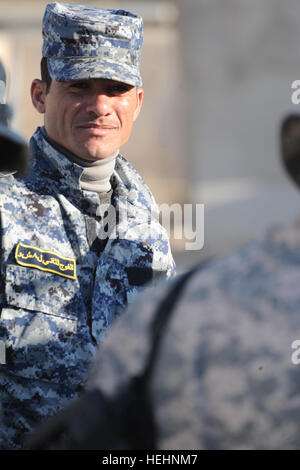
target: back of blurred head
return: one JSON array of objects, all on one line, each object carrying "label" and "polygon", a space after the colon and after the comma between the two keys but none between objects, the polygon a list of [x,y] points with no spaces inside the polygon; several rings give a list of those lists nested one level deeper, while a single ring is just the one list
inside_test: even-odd
[{"label": "back of blurred head", "polygon": [[300,185],[300,112],[297,107],[295,107],[287,113],[283,118],[281,122],[280,133],[280,150],[282,162],[286,171],[294,183],[299,187]]},{"label": "back of blurred head", "polygon": [[0,151],[1,155],[0,164],[0,176],[5,176],[12,173],[18,176],[24,175],[28,166],[29,158],[29,152],[28,147],[24,139],[20,135],[9,128],[9,122],[12,115],[12,112],[10,108],[6,103],[6,95],[7,79],[5,69],[0,58]]}]

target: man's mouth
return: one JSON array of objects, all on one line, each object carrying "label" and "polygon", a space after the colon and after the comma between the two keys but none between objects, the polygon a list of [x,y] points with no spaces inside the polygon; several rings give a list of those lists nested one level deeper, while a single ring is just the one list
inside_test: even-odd
[{"label": "man's mouth", "polygon": [[89,123],[85,123],[78,126],[76,127],[83,128],[105,129],[115,129],[116,127],[115,125],[109,124],[101,124]]},{"label": "man's mouth", "polygon": [[87,123],[83,123],[85,124],[78,125],[77,128],[84,131],[88,132],[96,136],[100,136],[105,135],[111,131],[112,131],[118,128],[117,127],[111,124],[103,124]]}]

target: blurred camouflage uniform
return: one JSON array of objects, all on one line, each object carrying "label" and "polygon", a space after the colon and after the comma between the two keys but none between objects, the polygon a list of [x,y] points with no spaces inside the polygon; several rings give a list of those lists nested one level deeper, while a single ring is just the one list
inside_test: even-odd
[{"label": "blurred camouflage uniform", "polygon": [[[300,417],[300,340],[300,324],[299,317],[300,295],[300,222],[293,227],[273,229],[264,240],[250,244],[232,255],[209,263],[193,272],[172,309],[162,305],[175,296],[183,276],[144,291],[113,326],[101,346],[98,360],[92,368],[88,385],[89,391],[45,426],[38,430],[31,443],[32,448],[73,449],[165,449],[169,450],[196,449],[299,449]],[[158,323],[160,342],[157,355],[149,374],[149,359],[152,355],[154,323]],[[157,319],[158,309],[163,316],[169,311],[170,317],[163,329]],[[62,429],[67,439],[61,436]],[[142,379],[142,386],[137,385]]]},{"label": "blurred camouflage uniform", "polygon": [[[48,140],[44,128],[38,128],[30,141],[34,160],[26,177],[16,179],[11,175],[0,180],[1,229],[2,234],[0,306],[1,310],[0,337],[6,344],[6,364],[0,365],[0,397],[3,409],[2,431],[4,438],[3,448],[19,448],[23,435],[31,430],[43,419],[56,413],[81,391],[86,381],[88,364],[93,360],[97,346],[111,322],[147,281],[159,276],[168,277],[174,272],[174,264],[167,235],[155,217],[157,210],[152,194],[142,179],[134,169],[121,155],[117,156],[115,169],[111,179],[112,191],[111,204],[105,205],[106,212],[101,208],[99,194],[80,189],[80,178],[84,168],[72,162]],[[64,81],[77,78],[105,77],[136,85],[141,85],[137,58],[141,44],[142,19],[127,12],[96,9],[83,6],[62,5],[55,3],[47,6],[43,22],[44,45],[43,53],[48,59],[49,70],[52,78]],[[111,210],[116,220],[110,227],[109,238],[105,237],[106,224]],[[104,56],[94,59],[94,55],[100,53]],[[73,64],[70,57],[77,54],[83,58],[75,56]],[[72,69],[72,77],[67,74]]]},{"label": "blurred camouflage uniform", "polygon": [[[274,227],[262,238],[219,260],[213,260],[161,285],[146,289],[117,321],[101,346],[98,359],[91,369],[87,392],[77,401],[36,433],[31,443],[33,448],[158,449],[299,449],[300,419],[300,219],[289,227]],[[292,178],[299,187],[300,131],[300,115],[284,119],[281,135],[281,141],[284,165]],[[132,421],[140,429],[139,436],[133,433]],[[135,417],[134,408],[139,406],[138,400],[143,403]],[[154,339],[158,337],[159,341],[154,355]],[[61,439],[61,429],[69,438]],[[130,397],[135,400],[134,407],[130,407]],[[152,433],[143,435],[146,430],[152,428]],[[118,432],[127,427],[127,432]]]},{"label": "blurred camouflage uniform", "polygon": [[[300,381],[299,366],[292,363],[292,355],[296,353],[291,344],[300,337],[299,309],[300,305],[300,223],[287,229],[274,229],[264,240],[248,245],[235,254],[211,264],[193,274],[174,308],[169,322],[163,335],[161,347],[148,389],[153,408],[157,431],[157,449],[299,449],[300,417]],[[108,336],[102,348],[97,367],[92,373],[90,389],[99,389],[110,399],[135,376],[139,376],[144,370],[149,352],[151,322],[158,305],[171,289],[176,280],[152,289],[139,296],[138,300],[118,322]]]},{"label": "blurred camouflage uniform", "polygon": [[[300,322],[299,318],[300,300],[300,219],[287,227],[274,227],[261,239],[222,259],[209,262],[207,266],[198,266],[186,281],[183,292],[171,308],[163,304],[177,292],[182,281],[176,279],[143,293],[136,302],[117,323],[106,339],[95,367],[91,372],[89,386],[91,390],[100,390],[104,396],[111,399],[135,377],[142,376],[147,367],[154,319],[160,309],[160,314],[168,313],[170,317],[162,334],[160,348],[147,387],[153,410],[156,429],[156,444],[158,449],[299,449],[300,421]],[[294,112],[284,118],[281,127],[281,152],[283,165],[299,188],[300,135],[300,115]]]}]

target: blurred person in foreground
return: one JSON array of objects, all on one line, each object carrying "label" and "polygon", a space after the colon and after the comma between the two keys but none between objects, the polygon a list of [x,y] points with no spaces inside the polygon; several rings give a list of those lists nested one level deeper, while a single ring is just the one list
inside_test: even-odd
[{"label": "blurred person in foreground", "polygon": [[146,282],[159,277],[169,277],[175,269],[166,232],[156,219],[157,208],[152,195],[142,178],[118,150],[127,141],[142,105],[143,91],[139,67],[143,33],[142,18],[124,10],[103,9],[55,2],[47,5],[43,19],[43,46],[41,68],[42,78],[33,80],[31,88],[32,102],[37,111],[44,115],[44,126],[38,128],[31,139],[32,164],[25,178],[6,177],[0,181],[1,238],[2,250],[1,256],[0,337],[6,348],[6,363],[0,365],[0,398],[4,412],[0,429],[4,437],[3,449],[20,449],[25,435],[41,421],[55,414],[82,391],[87,377],[87,370],[108,327]]},{"label": "blurred person in foreground", "polygon": [[13,174],[17,176],[20,176],[25,174],[29,164],[29,149],[23,137],[9,128],[9,122],[12,116],[12,111],[10,107],[6,102],[7,77],[3,63],[0,58],[0,147],[1,151],[0,166],[0,177],[5,177]]},{"label": "blurred person in foreground", "polygon": [[[0,186],[2,180],[14,177],[19,177],[24,176],[28,168],[30,161],[30,154],[28,146],[22,136],[16,132],[12,130],[9,126],[12,115],[12,111],[10,107],[6,102],[7,86],[7,78],[5,69],[1,59],[0,60],[0,156]],[[6,357],[5,347],[2,336],[0,334],[0,362],[1,364],[5,363]],[[0,400],[0,450],[4,444],[5,437],[1,431],[3,414],[2,404]]]},{"label": "blurred person in foreground", "polygon": [[[146,290],[112,328],[103,344],[98,360],[90,371],[89,391],[36,433],[30,442],[31,448],[102,449],[300,449],[300,415],[300,221],[289,227],[278,227],[271,229],[265,238],[249,244],[231,255],[196,267],[172,280]],[[284,164],[291,177],[299,184],[300,138],[300,118],[296,114],[284,120],[281,132],[281,145]]]}]

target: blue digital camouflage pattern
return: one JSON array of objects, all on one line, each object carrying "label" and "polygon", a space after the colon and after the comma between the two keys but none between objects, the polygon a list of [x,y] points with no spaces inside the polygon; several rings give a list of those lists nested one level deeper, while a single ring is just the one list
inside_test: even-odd
[{"label": "blue digital camouflage pattern", "polygon": [[45,418],[56,413],[72,398],[76,397],[85,384],[88,364],[92,361],[98,344],[115,317],[141,288],[145,281],[159,276],[168,277],[174,272],[174,265],[166,232],[154,216],[156,208],[151,192],[131,165],[120,154],[117,159],[114,173],[111,180],[113,191],[112,200],[117,216],[117,224],[110,229],[111,235],[104,248],[102,237],[104,220],[99,215],[99,194],[79,189],[80,177],[83,169],[70,161],[47,142],[38,128],[31,141],[31,148],[34,155],[33,166],[26,178],[16,179],[12,176],[0,178],[1,241],[0,337],[6,346],[6,364],[0,364],[0,400],[3,412],[0,434],[3,438],[2,448],[19,448],[23,436]]},{"label": "blue digital camouflage pattern", "polygon": [[[294,340],[300,340],[300,222],[293,226],[272,229],[264,239],[248,245],[237,252],[220,260],[212,261],[192,275],[176,305],[164,334],[158,358],[149,388],[158,430],[158,449],[300,449],[300,341],[295,344]],[[111,398],[135,376],[144,370],[151,342],[150,325],[157,307],[167,295],[176,279],[153,288],[147,289],[115,324],[102,345],[98,361],[91,372],[89,383],[90,389],[99,389]]]},{"label": "blue digital camouflage pattern", "polygon": [[47,5],[43,19],[43,42],[42,55],[47,58],[48,67],[51,77],[57,81],[66,81],[96,78],[112,79],[140,87],[142,83],[139,68],[141,57],[141,49],[143,41],[143,23],[142,18],[129,12],[122,10],[104,9],[80,5],[64,4],[56,2]]}]

